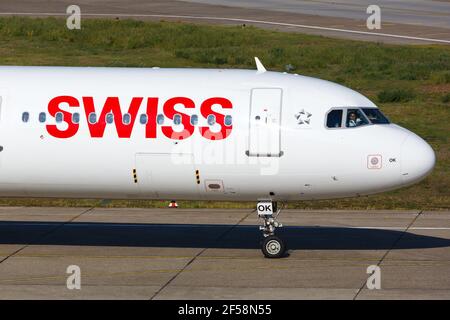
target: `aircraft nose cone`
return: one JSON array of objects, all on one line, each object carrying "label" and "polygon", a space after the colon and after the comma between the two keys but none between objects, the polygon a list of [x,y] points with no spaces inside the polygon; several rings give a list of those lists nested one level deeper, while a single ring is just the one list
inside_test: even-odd
[{"label": "aircraft nose cone", "polygon": [[402,166],[402,178],[404,184],[412,184],[426,177],[433,169],[436,161],[435,154],[430,145],[418,136],[410,134],[402,146],[401,160]]}]

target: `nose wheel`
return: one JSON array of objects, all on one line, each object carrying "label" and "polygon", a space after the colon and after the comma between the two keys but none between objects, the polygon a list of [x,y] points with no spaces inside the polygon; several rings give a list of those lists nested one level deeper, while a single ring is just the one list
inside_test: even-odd
[{"label": "nose wheel", "polygon": [[279,258],[283,256],[284,256],[286,250],[284,242],[278,237],[274,235],[272,235],[264,238],[262,242],[262,247],[261,249],[263,253],[266,258]]},{"label": "nose wheel", "polygon": [[277,202],[258,202],[257,207],[258,217],[263,220],[263,225],[259,227],[263,234],[264,238],[261,243],[261,249],[263,253],[266,258],[279,258],[284,256],[286,252],[286,246],[283,240],[276,236],[275,235],[275,229],[283,226],[277,219],[278,216],[282,209],[277,210]]}]

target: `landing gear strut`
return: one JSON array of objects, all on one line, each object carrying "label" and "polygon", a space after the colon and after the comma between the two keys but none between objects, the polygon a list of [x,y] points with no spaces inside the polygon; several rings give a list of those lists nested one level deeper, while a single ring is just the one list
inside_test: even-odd
[{"label": "landing gear strut", "polygon": [[261,244],[262,245],[261,249],[263,253],[266,258],[278,258],[283,257],[286,251],[286,247],[285,244],[279,237],[275,236],[275,231],[277,227],[282,227],[282,225],[277,219],[277,218],[281,211],[281,209],[277,209],[277,202],[268,201],[266,202],[259,202],[257,205],[257,209],[258,217],[263,220],[263,225],[259,227],[263,234],[264,238]]}]

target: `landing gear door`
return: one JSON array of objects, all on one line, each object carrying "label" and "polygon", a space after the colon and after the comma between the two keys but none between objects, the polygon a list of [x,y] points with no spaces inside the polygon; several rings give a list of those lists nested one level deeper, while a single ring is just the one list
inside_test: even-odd
[{"label": "landing gear door", "polygon": [[281,120],[282,96],[282,88],[256,88],[251,90],[251,100],[249,126],[249,148],[247,152],[247,156],[267,157],[274,156],[278,157],[282,155],[280,130]]}]

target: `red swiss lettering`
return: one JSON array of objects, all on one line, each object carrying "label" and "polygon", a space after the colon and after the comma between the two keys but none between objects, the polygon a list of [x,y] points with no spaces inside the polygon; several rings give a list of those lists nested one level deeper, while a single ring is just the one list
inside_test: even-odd
[{"label": "red swiss lettering", "polygon": [[136,117],[143,99],[142,97],[133,97],[132,99],[127,113],[130,115],[130,122],[127,124],[123,123],[122,118],[122,114],[118,97],[108,97],[105,102],[99,117],[96,123],[90,123],[88,114],[95,113],[95,109],[93,97],[83,97],[83,102],[88,125],[91,136],[96,138],[103,137],[106,124],[106,116],[109,112],[113,114],[115,127],[119,138],[130,138]]},{"label": "red swiss lettering", "polygon": [[202,103],[200,112],[206,119],[210,115],[214,115],[216,119],[216,123],[217,123],[221,126],[221,130],[218,132],[212,132],[209,127],[205,126],[199,128],[202,136],[208,139],[213,140],[221,140],[227,138],[230,134],[232,130],[232,125],[228,126],[225,126],[224,121],[225,117],[223,114],[213,111],[212,108],[213,105],[217,104],[226,109],[230,109],[233,107],[231,101],[225,98],[221,97],[213,97],[206,100]]},{"label": "red swiss lettering", "polygon": [[[108,114],[112,114],[115,127],[119,138],[130,138],[133,130],[136,119],[144,97],[133,97],[128,108],[129,121],[124,122],[120,104],[119,97],[107,97],[102,107],[101,113],[96,111],[93,97],[87,97],[82,97],[86,119],[91,137],[96,138],[100,138],[104,136],[105,129],[107,124],[106,120]],[[195,109],[195,104],[193,100],[187,97],[175,97],[167,100],[163,106],[163,112],[166,117],[172,120],[179,120],[179,124],[183,126],[183,131],[174,131],[175,125],[171,125],[161,126],[162,133],[168,138],[176,140],[182,140],[191,137],[195,130],[194,125],[192,125],[190,116],[182,111],[175,110],[176,105],[180,105],[180,108]],[[211,140],[221,140],[227,138],[230,134],[232,130],[232,125],[225,126],[225,115],[219,112],[213,111],[213,106],[217,105],[224,109],[229,109],[233,108],[231,101],[223,97],[212,97],[204,101],[200,107],[200,113],[206,119],[211,115],[215,116],[215,121],[220,127],[220,132],[213,132],[209,126],[200,126],[199,131],[204,138]],[[79,100],[71,96],[58,96],[49,101],[48,107],[49,114],[54,117],[59,111],[63,116],[63,121],[67,124],[67,128],[63,130],[56,125],[45,125],[49,134],[57,138],[69,138],[73,136],[78,132],[79,124],[72,121],[72,113],[61,109],[61,104],[66,104],[70,107],[80,107]],[[157,119],[159,99],[156,97],[148,97],[145,114],[146,115],[145,132],[145,138],[157,138]],[[90,114],[97,114],[96,121],[90,121]]]},{"label": "red swiss lettering", "polygon": [[195,103],[190,99],[186,97],[175,97],[168,100],[164,103],[163,110],[165,115],[169,118],[173,120],[175,115],[178,114],[181,116],[181,122],[184,127],[182,131],[178,132],[174,131],[172,126],[162,126],[162,131],[165,136],[172,139],[177,140],[181,140],[185,139],[189,137],[193,134],[194,130],[194,126],[190,122],[190,116],[184,113],[175,110],[175,105],[182,104],[186,108],[195,108]]},{"label": "red swiss lettering", "polygon": [[148,98],[147,101],[147,108],[146,115],[147,113],[146,134],[146,138],[156,138],[157,136],[157,114],[158,102],[158,98]]},{"label": "red swiss lettering", "polygon": [[79,107],[79,101],[75,98],[71,96],[58,96],[49,101],[48,107],[48,111],[51,116],[55,117],[56,113],[61,112],[63,115],[63,121],[68,125],[66,129],[62,130],[58,129],[57,125],[46,125],[47,132],[51,135],[57,138],[69,138],[73,136],[77,133],[79,126],[78,124],[72,121],[72,113],[65,111],[60,108],[60,104],[65,103],[69,105],[69,107]]}]

